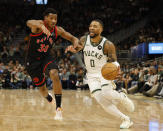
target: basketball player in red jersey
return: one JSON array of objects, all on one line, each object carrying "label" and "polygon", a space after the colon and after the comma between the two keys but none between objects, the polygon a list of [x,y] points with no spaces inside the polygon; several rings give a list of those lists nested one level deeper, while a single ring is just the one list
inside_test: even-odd
[{"label": "basketball player in red jersey", "polygon": [[45,75],[45,71],[49,71],[49,74],[51,79],[53,83],[53,88],[55,96],[56,104],[56,114],[54,118],[56,120],[62,120],[61,103],[62,93],[62,89],[60,80],[58,74],[58,67],[55,62],[57,62],[50,55],[50,50],[55,42],[58,36],[60,36],[65,39],[68,40],[73,43],[73,44],[75,48],[78,44],[78,39],[69,33],[65,31],[62,27],[56,26],[57,20],[57,13],[54,9],[50,8],[47,8],[43,14],[44,18],[44,20],[28,20],[27,22],[27,26],[31,29],[30,40],[28,47],[28,50],[26,60],[26,67],[29,74],[30,75],[35,86],[39,87],[40,92],[44,98],[45,97],[48,101],[50,103],[54,103],[54,100],[52,96],[48,92],[48,90],[45,83],[46,82]]}]

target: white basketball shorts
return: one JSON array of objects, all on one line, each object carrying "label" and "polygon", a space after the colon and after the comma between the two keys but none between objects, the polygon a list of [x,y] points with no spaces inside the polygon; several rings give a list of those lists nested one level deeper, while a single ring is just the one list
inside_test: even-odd
[{"label": "white basketball shorts", "polygon": [[93,93],[99,90],[101,90],[103,86],[107,86],[109,88],[115,89],[116,87],[115,83],[112,81],[107,80],[102,77],[101,73],[91,74],[93,73],[87,73],[87,82],[89,86],[90,92]]}]

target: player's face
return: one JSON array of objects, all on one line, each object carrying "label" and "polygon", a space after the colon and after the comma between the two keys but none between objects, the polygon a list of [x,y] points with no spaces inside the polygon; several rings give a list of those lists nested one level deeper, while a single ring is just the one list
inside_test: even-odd
[{"label": "player's face", "polygon": [[57,14],[48,13],[50,14],[47,16],[45,16],[45,20],[47,25],[51,28],[52,28],[56,25],[57,21]]},{"label": "player's face", "polygon": [[101,34],[102,30],[102,27],[99,22],[95,21],[92,21],[89,27],[89,34],[91,38],[93,38]]}]

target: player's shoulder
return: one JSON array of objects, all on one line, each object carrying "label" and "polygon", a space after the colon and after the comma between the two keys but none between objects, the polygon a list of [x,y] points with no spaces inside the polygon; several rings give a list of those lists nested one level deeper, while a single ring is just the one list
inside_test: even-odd
[{"label": "player's shoulder", "polygon": [[112,42],[106,38],[107,37],[102,36],[105,41],[105,44],[113,44],[113,42]]},{"label": "player's shoulder", "polygon": [[81,42],[82,41],[85,41],[87,39],[87,35],[84,35],[80,37]]},{"label": "player's shoulder", "polygon": [[88,35],[84,35],[80,37],[80,42],[85,43],[87,41]]},{"label": "player's shoulder", "polygon": [[87,35],[82,35],[84,36],[81,36],[79,41],[79,45],[83,45],[82,46],[84,49],[87,39]]},{"label": "player's shoulder", "polygon": [[114,43],[112,42],[106,38],[104,39],[106,39],[104,43],[104,49],[108,49],[114,47]]},{"label": "player's shoulder", "polygon": [[55,28],[57,28],[57,30],[65,30],[60,26],[55,25]]},{"label": "player's shoulder", "polygon": [[55,25],[55,27],[57,30],[58,31],[62,30],[63,28],[60,26]]},{"label": "player's shoulder", "polygon": [[114,43],[107,39],[108,38],[103,37],[105,40],[104,45],[110,46],[115,44]]},{"label": "player's shoulder", "polygon": [[63,31],[64,33],[65,31],[63,27],[59,26],[56,25],[55,27],[57,31],[58,36],[59,35],[62,35]]}]

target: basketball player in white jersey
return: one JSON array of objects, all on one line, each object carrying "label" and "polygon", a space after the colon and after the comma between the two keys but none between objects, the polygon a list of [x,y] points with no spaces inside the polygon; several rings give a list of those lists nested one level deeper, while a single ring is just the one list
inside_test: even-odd
[{"label": "basketball player in white jersey", "polygon": [[96,100],[104,109],[105,111],[114,116],[122,120],[122,125],[121,123],[120,128],[128,128],[133,125],[133,123],[128,116],[124,115],[116,106],[114,103],[116,101],[121,103],[128,111],[133,112],[134,110],[134,105],[132,101],[122,92],[120,93],[115,90],[114,90],[116,85],[115,85],[113,81],[106,80],[102,77],[101,72],[101,70],[102,66],[108,62],[112,62],[113,63],[118,67],[120,66],[118,62],[117,61],[116,53],[114,44],[101,35],[101,34],[103,30],[103,25],[102,21],[98,20],[93,20],[90,25],[89,28],[89,35],[88,35],[81,37],[79,45],[81,46],[75,49],[74,50],[73,46],[69,46],[66,50],[66,52],[69,51],[75,53],[81,50],[83,50],[84,56],[84,60],[87,72],[88,84],[92,95]]}]

